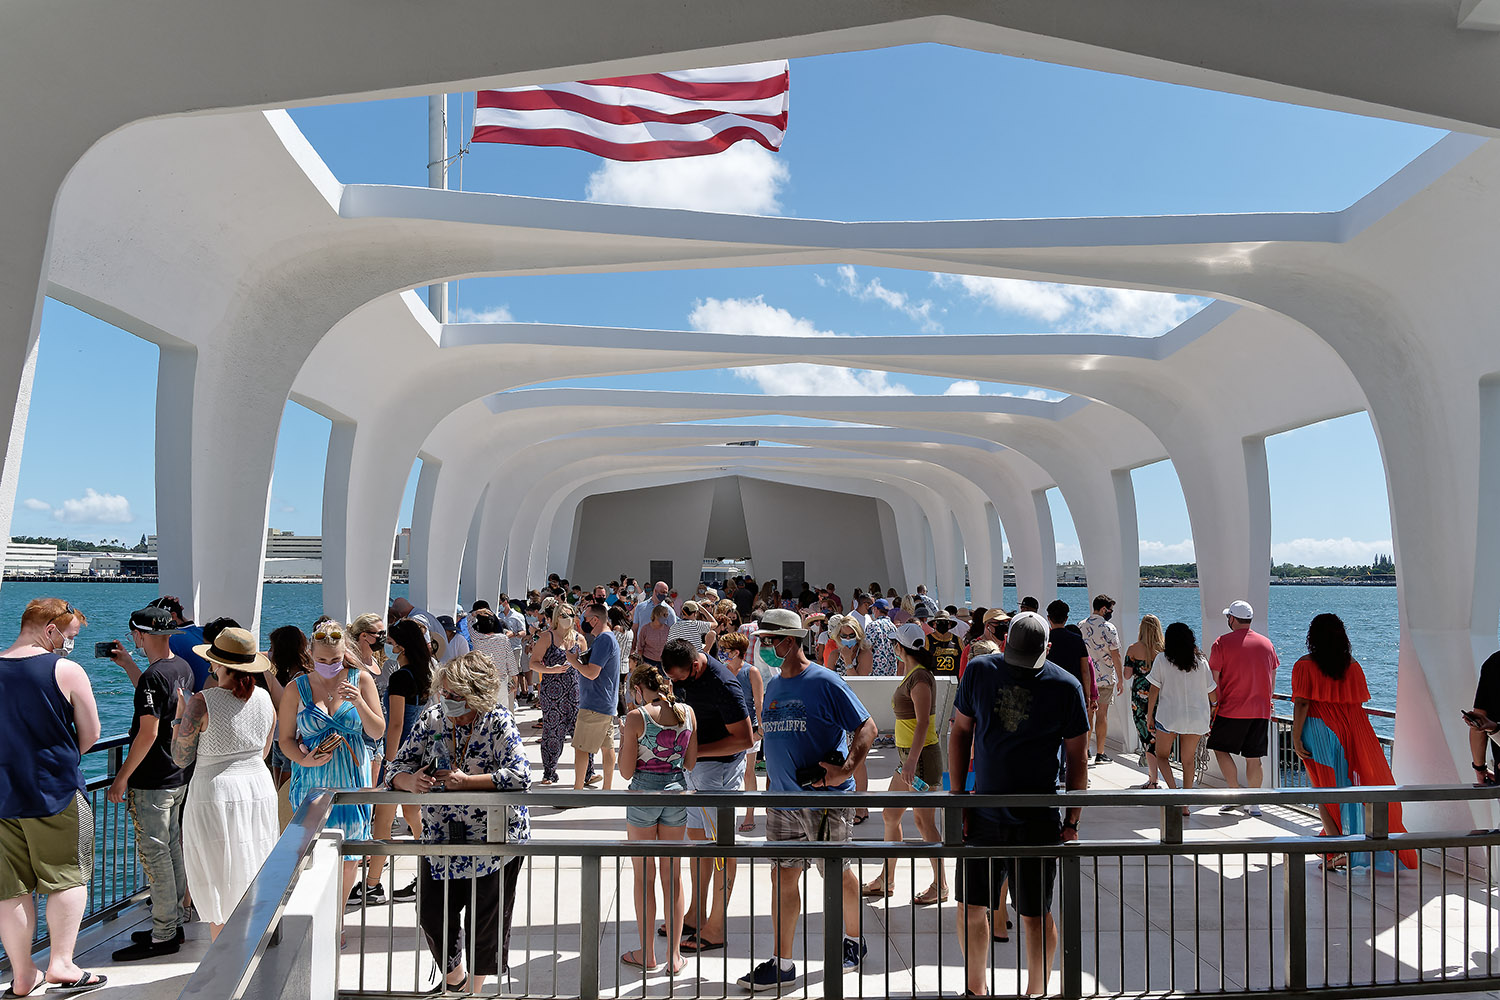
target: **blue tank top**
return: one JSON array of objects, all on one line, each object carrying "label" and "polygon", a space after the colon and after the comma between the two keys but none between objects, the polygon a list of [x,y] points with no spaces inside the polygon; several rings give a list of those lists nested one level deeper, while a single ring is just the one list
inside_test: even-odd
[{"label": "blue tank top", "polygon": [[84,788],[72,705],[57,687],[54,667],[61,657],[53,652],[28,657],[0,659],[0,819],[38,818],[56,815],[72,803],[75,794]]},{"label": "blue tank top", "polygon": [[752,728],[758,728],[759,722],[756,716],[753,691],[750,676],[751,672],[758,669],[752,661],[746,659],[736,675],[747,716],[751,722]]}]

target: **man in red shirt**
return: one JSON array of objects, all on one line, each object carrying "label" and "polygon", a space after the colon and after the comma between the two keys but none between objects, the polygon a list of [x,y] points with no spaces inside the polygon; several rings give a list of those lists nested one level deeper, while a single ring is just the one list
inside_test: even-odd
[{"label": "man in red shirt", "polygon": [[[1246,601],[1234,601],[1224,611],[1230,631],[1214,641],[1209,658],[1209,665],[1218,686],[1218,713],[1212,724],[1207,745],[1214,753],[1229,788],[1240,787],[1235,755],[1245,758],[1245,787],[1260,788],[1263,778],[1262,758],[1267,754],[1272,695],[1279,659],[1270,640],[1252,629],[1253,609]],[[1227,803],[1218,811],[1227,814],[1239,811],[1240,807]],[[1252,805],[1247,808],[1248,815],[1260,816],[1259,806]]]}]

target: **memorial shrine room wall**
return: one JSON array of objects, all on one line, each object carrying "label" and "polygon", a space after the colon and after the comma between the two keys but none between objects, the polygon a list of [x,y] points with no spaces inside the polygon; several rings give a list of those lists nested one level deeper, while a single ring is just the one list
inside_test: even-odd
[{"label": "memorial shrine room wall", "polygon": [[551,571],[564,572],[572,582],[588,586],[617,578],[624,572],[646,584],[652,561],[671,560],[673,567],[673,587],[694,590],[700,575],[715,487],[713,480],[700,481],[594,495],[579,504],[576,540],[569,573],[554,565]]}]

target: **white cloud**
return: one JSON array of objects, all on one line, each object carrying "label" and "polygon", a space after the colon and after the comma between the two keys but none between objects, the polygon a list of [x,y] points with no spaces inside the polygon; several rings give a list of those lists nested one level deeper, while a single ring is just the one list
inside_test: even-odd
[{"label": "white cloud", "polygon": [[814,280],[819,287],[827,287],[828,283],[827,279],[821,275],[814,273],[813,276]]},{"label": "white cloud", "polygon": [[1189,538],[1175,543],[1170,543],[1143,539],[1139,541],[1139,561],[1141,565],[1158,565],[1195,562],[1196,558],[1193,541]]},{"label": "white cloud", "polygon": [[87,487],[83,497],[65,500],[53,513],[54,520],[70,523],[103,524],[124,524],[133,522],[135,518],[128,500],[122,495],[102,493]]},{"label": "white cloud", "polygon": [[1075,542],[1069,543],[1055,542],[1056,559],[1059,564],[1067,562],[1078,562],[1082,560],[1081,546]]},{"label": "white cloud", "polygon": [[513,322],[513,316],[508,307],[502,305],[480,310],[460,306],[455,313],[455,322],[466,323],[506,323]]},{"label": "white cloud", "polygon": [[956,288],[969,297],[997,311],[1017,314],[1041,321],[1055,329],[1066,328],[1067,332],[1116,334],[1147,337],[1161,335],[1183,322],[1207,304],[1205,300],[1190,296],[1130,289],[1120,289],[997,278],[985,276],[933,274],[933,284],[941,288]]},{"label": "white cloud", "polygon": [[51,511],[52,508],[50,504],[39,499],[33,498],[29,498],[23,501],[23,505],[28,509],[34,511]]},{"label": "white cloud", "polygon": [[638,162],[607,161],[588,178],[586,196],[588,201],[642,206],[767,215],[780,213],[779,194],[791,175],[785,160],[751,141],[741,141],[720,154]]},{"label": "white cloud", "polygon": [[[779,365],[732,369],[733,375],[755,385],[765,394],[852,395],[912,395],[905,385],[890,381],[888,373],[816,364],[785,364]],[[693,329],[703,332],[755,335],[824,338],[840,336],[831,331],[820,330],[812,322],[766,303],[762,295],[746,299],[709,299],[697,301],[688,318]]]},{"label": "white cloud", "polygon": [[886,288],[878,277],[861,283],[855,268],[849,265],[841,265],[838,270],[840,280],[839,290],[860,301],[874,301],[906,316],[919,324],[924,333],[942,331],[942,325],[931,316],[935,305],[928,299],[914,300],[909,295]]},{"label": "white cloud", "polygon": [[970,380],[953,381],[942,393],[946,396],[973,396],[980,395],[980,388],[977,382]]},{"label": "white cloud", "polygon": [[1345,537],[1324,539],[1302,538],[1272,544],[1272,560],[1275,564],[1288,563],[1309,566],[1365,565],[1371,563],[1377,555],[1391,555],[1394,551],[1391,539],[1360,541]]}]

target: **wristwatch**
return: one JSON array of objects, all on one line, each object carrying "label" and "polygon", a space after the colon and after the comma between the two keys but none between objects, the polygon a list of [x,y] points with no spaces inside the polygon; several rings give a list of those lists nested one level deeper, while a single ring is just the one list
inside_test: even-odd
[{"label": "wristwatch", "polygon": [[1078,822],[1065,822],[1061,825],[1063,829],[1071,829],[1076,832],[1078,829]]}]

